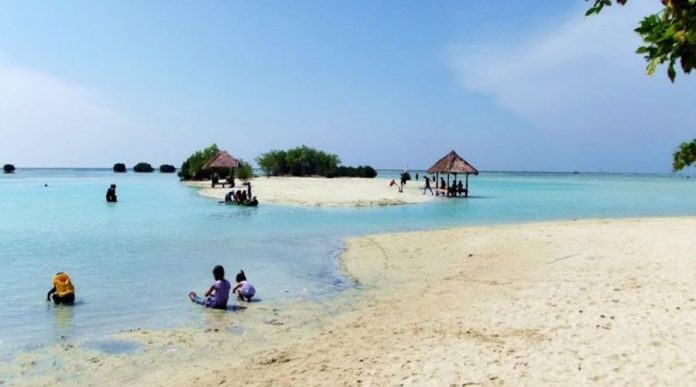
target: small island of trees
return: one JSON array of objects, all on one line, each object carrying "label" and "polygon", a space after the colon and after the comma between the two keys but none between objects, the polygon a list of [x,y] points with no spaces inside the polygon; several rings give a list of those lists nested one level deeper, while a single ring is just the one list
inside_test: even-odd
[{"label": "small island of trees", "polygon": [[117,163],[113,165],[113,171],[117,173],[123,173],[128,172],[124,163]]},{"label": "small island of trees", "polygon": [[172,173],[176,172],[176,167],[172,165],[168,164],[161,164],[159,168],[160,173]]},{"label": "small island of trees", "polygon": [[4,164],[3,169],[4,173],[8,174],[13,173],[14,173],[15,169],[15,166],[12,164]]},{"label": "small island of trees", "polygon": [[134,172],[145,173],[149,173],[154,171],[154,168],[148,163],[144,162],[140,162],[133,167]]}]

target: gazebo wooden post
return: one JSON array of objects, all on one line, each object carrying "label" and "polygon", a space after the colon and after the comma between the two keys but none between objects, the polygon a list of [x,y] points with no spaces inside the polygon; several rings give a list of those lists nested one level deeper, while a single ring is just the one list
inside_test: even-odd
[{"label": "gazebo wooden post", "polygon": [[457,187],[457,174],[455,171],[454,176],[454,180],[453,184],[454,188],[453,192],[453,196],[458,196]]},{"label": "gazebo wooden post", "polygon": [[449,196],[450,178],[450,174],[448,171],[447,178],[447,183],[446,188],[447,192],[447,196]]},{"label": "gazebo wooden post", "polygon": [[465,178],[466,180],[465,193],[465,198],[468,198],[468,175],[470,174],[466,173],[465,176],[466,174]]}]

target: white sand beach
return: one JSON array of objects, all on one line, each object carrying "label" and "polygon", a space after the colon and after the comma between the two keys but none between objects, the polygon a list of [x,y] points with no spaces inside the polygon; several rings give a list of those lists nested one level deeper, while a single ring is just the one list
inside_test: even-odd
[{"label": "white sand beach", "polygon": [[[258,198],[261,203],[267,203],[289,205],[343,207],[362,207],[396,205],[420,203],[433,199],[433,195],[423,195],[423,181],[409,181],[402,192],[398,192],[397,186],[389,186],[390,179],[344,178],[302,177],[260,177],[252,180],[252,194]],[[231,190],[227,188],[210,188],[210,181],[205,182],[187,182],[186,184],[199,188],[202,195],[220,200],[224,199],[225,194]],[[235,189],[244,189],[240,181]]]},{"label": "white sand beach", "polygon": [[[124,332],[117,337],[144,343],[139,354],[114,356],[57,345],[47,360],[31,354],[5,366],[24,376],[20,381],[27,384],[77,384],[192,385],[498,385],[506,384],[523,385],[688,385],[696,381],[696,298],[693,287],[696,282],[696,217],[620,220],[592,220],[462,228],[421,232],[376,235],[351,239],[340,261],[346,273],[358,282],[358,288],[323,303],[284,305],[251,304],[231,320],[211,314],[209,326],[203,330],[192,329]],[[48,365],[53,355],[55,375],[32,376],[32,367]],[[233,326],[246,326],[244,334],[230,334]]]}]

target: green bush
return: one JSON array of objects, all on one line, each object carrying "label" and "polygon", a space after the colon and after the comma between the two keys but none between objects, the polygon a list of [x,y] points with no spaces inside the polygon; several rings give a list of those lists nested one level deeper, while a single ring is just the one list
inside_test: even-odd
[{"label": "green bush", "polygon": [[14,173],[15,169],[15,166],[11,164],[5,164],[3,167],[3,171],[8,174],[10,173]]},{"label": "green bush", "polygon": [[147,173],[155,171],[154,170],[154,169],[149,163],[141,162],[140,162],[133,167],[134,172],[143,172]]},{"label": "green bush", "polygon": [[113,171],[117,173],[125,173],[127,170],[125,164],[121,163],[117,163],[113,165]]},{"label": "green bush", "polygon": [[219,150],[216,144],[213,144],[204,149],[196,152],[190,156],[187,160],[183,162],[178,176],[183,180],[190,180],[195,179],[200,180],[209,178],[213,171],[206,171],[202,169],[205,164],[212,159]]},{"label": "green bush", "polygon": [[332,173],[327,176],[331,178],[338,177],[352,177],[369,178],[373,178],[377,176],[377,171],[372,167],[368,165],[364,166],[358,166],[357,168],[348,166],[340,166],[335,169]]},{"label": "green bush", "polygon": [[303,176],[327,176],[335,171],[340,161],[337,155],[328,153],[308,147],[303,145],[303,146],[290,149],[286,151],[273,150],[263,154],[256,159],[257,163],[267,176],[278,176],[282,175]]},{"label": "green bush", "polygon": [[240,164],[238,168],[235,169],[235,175],[238,179],[246,181],[251,179],[253,176],[253,172],[252,168],[250,164],[242,160],[240,160]]},{"label": "green bush", "polygon": [[375,178],[377,175],[377,171],[372,167],[368,165],[367,165],[363,167],[362,175],[358,177],[369,178]]},{"label": "green bush", "polygon": [[274,176],[285,175],[289,173],[289,169],[287,165],[286,158],[286,151],[273,150],[263,154],[256,159],[257,163],[267,176]]},{"label": "green bush", "polygon": [[176,172],[176,167],[172,165],[166,164],[161,164],[159,168],[160,173],[172,173]]}]

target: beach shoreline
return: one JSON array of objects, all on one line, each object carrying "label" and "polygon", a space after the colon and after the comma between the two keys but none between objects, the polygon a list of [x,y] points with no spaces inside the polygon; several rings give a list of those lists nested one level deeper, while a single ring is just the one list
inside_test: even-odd
[{"label": "beach shoreline", "polygon": [[[208,328],[121,332],[115,338],[141,343],[143,350],[133,355],[117,356],[58,345],[51,350],[54,356],[71,353],[46,375],[32,376],[34,367],[48,366],[43,358],[25,355],[12,363],[13,371],[26,376],[9,384],[97,383],[106,380],[142,385],[181,385],[258,384],[262,385],[393,384],[592,384],[680,384],[693,379],[696,305],[691,286],[696,278],[695,242],[691,236],[696,226],[696,217],[606,219],[464,227],[438,230],[372,235],[348,239],[339,261],[345,274],[356,281],[356,287],[321,303],[251,304],[233,320],[213,318]],[[244,326],[244,334],[231,334],[236,326]]]},{"label": "beach shoreline", "polygon": [[[399,192],[397,185],[389,186],[391,179],[377,178],[338,178],[310,177],[259,177],[251,180],[252,194],[262,203],[296,206],[329,207],[363,207],[386,206],[413,204],[428,202],[434,198],[430,193],[424,196],[422,182],[418,181],[410,181],[404,187],[403,192]],[[231,189],[219,187],[211,188],[210,181],[188,181],[183,184],[196,188],[201,195],[221,201]],[[235,190],[246,190],[241,181],[237,180]]]}]

